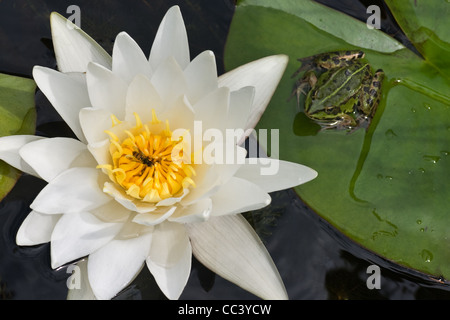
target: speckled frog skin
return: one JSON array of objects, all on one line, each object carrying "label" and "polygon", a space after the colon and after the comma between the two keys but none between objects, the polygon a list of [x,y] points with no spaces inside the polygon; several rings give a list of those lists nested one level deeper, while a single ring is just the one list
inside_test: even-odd
[{"label": "speckled frog skin", "polygon": [[344,129],[356,129],[360,127],[368,127],[380,101],[382,82],[384,78],[384,73],[381,69],[373,73],[369,64],[362,60],[365,54],[361,51],[340,51],[336,52],[324,53],[310,57],[299,59],[303,64],[293,76],[305,70],[303,77],[298,79],[293,93],[299,98],[301,94],[306,94],[304,111],[307,116],[317,122],[325,129],[331,128]]}]

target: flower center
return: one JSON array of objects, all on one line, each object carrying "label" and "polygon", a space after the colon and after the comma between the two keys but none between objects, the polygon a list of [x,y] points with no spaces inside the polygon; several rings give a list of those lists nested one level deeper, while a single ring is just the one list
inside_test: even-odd
[{"label": "flower center", "polygon": [[[147,202],[157,202],[167,198],[183,194],[183,190],[196,185],[191,177],[196,175],[193,166],[177,159],[172,160],[172,153],[177,145],[183,138],[173,142],[168,120],[163,127],[161,122],[152,110],[153,118],[150,123],[143,125],[138,115],[136,113],[136,126],[128,130],[123,130],[123,140],[118,139],[118,134],[111,131],[105,131],[110,137],[110,152],[113,164],[98,165],[98,168],[105,169],[112,181],[123,187],[129,196]],[[113,117],[113,127],[120,123],[117,118]]]}]

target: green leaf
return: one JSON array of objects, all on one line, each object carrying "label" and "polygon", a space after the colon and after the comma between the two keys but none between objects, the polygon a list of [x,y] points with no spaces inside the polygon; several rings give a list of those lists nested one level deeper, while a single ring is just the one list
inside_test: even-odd
[{"label": "green leaf", "polygon": [[[314,2],[306,0],[271,1],[267,0],[243,0],[237,7],[231,26],[225,54],[225,62],[227,70],[264,56],[283,53],[291,58],[285,74],[257,127],[267,129],[279,129],[279,158],[308,165],[319,172],[317,179],[296,188],[297,193],[313,210],[348,237],[368,249],[396,263],[436,277],[450,277],[450,238],[448,232],[450,218],[448,181],[450,177],[450,102],[448,71],[439,68],[449,65],[448,36],[448,22],[443,30],[439,23],[431,23],[435,16],[440,16],[439,10],[447,12],[449,4],[443,0],[437,14],[431,2],[421,2],[422,9],[415,9],[419,31],[413,41],[424,58],[420,57],[380,31],[367,28],[366,24]],[[288,101],[295,83],[291,75],[301,66],[297,59],[324,52],[363,48],[373,69],[382,68],[386,75],[382,90],[382,99],[368,131],[361,129],[349,134],[343,131],[322,131],[304,115],[302,101],[298,106],[295,98]],[[402,10],[416,1],[388,1],[396,17],[400,17]],[[398,22],[407,21],[409,16],[406,10]],[[424,31],[428,36],[424,41]]]},{"label": "green leaf", "polygon": [[[0,74],[0,136],[27,134],[32,134],[35,132],[36,112],[34,105],[34,95],[36,87],[34,80],[4,74]],[[12,188],[20,176],[20,172],[2,161],[0,161],[0,200],[3,199]]]},{"label": "green leaf", "polygon": [[[301,19],[330,34],[346,41],[350,44],[363,48],[375,50],[383,52],[392,52],[404,48],[401,44],[391,39],[383,33],[379,32],[374,32],[367,28],[360,28],[360,22],[345,15],[337,11],[330,10],[324,15],[324,6],[318,3],[311,1],[285,0],[281,1],[265,0],[249,0],[240,2],[242,6],[247,5],[254,5],[262,7],[277,9],[294,15]],[[357,33],[352,30],[358,29]]]},{"label": "green leaf", "polygon": [[405,33],[418,50],[428,62],[434,66],[445,77],[450,80],[450,66],[449,62],[450,46],[450,21],[448,17],[450,14],[450,4],[448,1],[432,0],[427,1],[401,0],[397,1],[387,0],[387,3],[394,16]]}]

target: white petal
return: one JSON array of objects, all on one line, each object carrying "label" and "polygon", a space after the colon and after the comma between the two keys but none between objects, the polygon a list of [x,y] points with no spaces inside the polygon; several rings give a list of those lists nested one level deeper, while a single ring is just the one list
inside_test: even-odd
[{"label": "white petal", "polygon": [[226,121],[223,120],[227,117],[230,94],[229,88],[223,87],[212,92],[197,102],[193,107],[195,114],[195,119],[202,122],[202,127],[203,131],[210,129],[217,129],[223,132],[225,132]]},{"label": "white petal", "polygon": [[252,158],[250,159],[246,159],[246,164],[244,165],[237,171],[235,176],[252,182],[260,187],[268,193],[280,190],[288,189],[307,182],[317,177],[317,172],[310,168],[300,164],[271,158]]},{"label": "white petal", "polygon": [[191,269],[192,251],[190,243],[189,244],[184,251],[180,253],[180,258],[178,263],[169,268],[158,265],[147,259],[147,265],[150,271],[154,277],[159,287],[168,299],[174,300],[179,298],[186,285],[189,278]]},{"label": "white petal", "polygon": [[124,119],[125,115],[125,108],[124,108],[126,99],[127,85],[123,80],[108,69],[98,64],[90,63],[88,65],[86,77],[90,101],[93,107],[97,109],[104,109],[115,115],[119,119]]},{"label": "white petal", "polygon": [[87,212],[80,212],[76,213],[68,214],[63,215],[57,223],[51,237],[51,251],[52,269],[78,258],[86,256],[111,241],[120,230],[123,225],[122,223],[106,223],[100,220],[93,215]]},{"label": "white petal", "polygon": [[128,219],[132,212],[121,205],[113,199],[104,205],[97,208],[91,210],[91,213],[101,220],[105,222],[120,222],[125,223]]},{"label": "white petal", "polygon": [[212,210],[212,200],[209,198],[201,199],[190,205],[185,207],[180,208],[167,220],[179,223],[185,223],[200,222],[208,220]]},{"label": "white petal", "polygon": [[133,216],[134,218],[135,213],[131,213],[131,214],[118,235],[117,235],[115,239],[120,240],[124,240],[132,238],[135,238],[148,233],[153,232],[154,228],[153,226],[146,226],[132,222]]},{"label": "white petal", "polygon": [[184,197],[181,201],[182,206],[188,206],[194,203],[200,199],[207,197],[218,189],[220,185],[220,174],[218,169],[219,165],[211,165],[203,163],[195,165],[196,174],[195,178],[196,188],[191,188],[189,194]]},{"label": "white petal", "polygon": [[153,75],[151,81],[154,87],[157,91],[161,99],[165,103],[164,107],[169,108],[176,101],[187,92],[187,84],[182,70],[178,64],[173,58],[169,58],[158,66]]},{"label": "white petal", "polygon": [[151,49],[149,60],[151,66],[154,70],[170,56],[174,57],[178,64],[184,69],[188,64],[190,60],[189,48],[187,36],[185,27],[181,12],[178,6],[173,6],[168,10],[160,24]]},{"label": "white petal", "polygon": [[52,12],[50,18],[53,44],[59,70],[62,72],[85,72],[89,62],[96,62],[108,68],[111,68],[111,58],[108,53],[95,42],[92,38],[71,22],[56,12]]},{"label": "white petal", "polygon": [[112,71],[117,75],[123,79],[126,83],[130,83],[137,74],[142,74],[150,78],[151,74],[151,69],[147,59],[138,44],[125,32],[120,32],[117,36],[114,43],[113,52]]},{"label": "white petal", "polygon": [[160,288],[167,298],[172,299],[178,299],[182,292],[188,280],[190,274],[191,266],[192,251],[189,239],[184,226],[177,223],[165,222],[155,227],[153,234],[152,243],[149,256],[146,260],[148,268],[153,275]]},{"label": "white petal", "polygon": [[0,159],[4,161],[10,165],[24,172],[32,175],[38,177],[40,177],[38,173],[27,163],[22,159],[19,153],[19,150],[28,143],[42,139],[46,138],[32,135],[14,135],[12,136],[8,136],[0,137]]},{"label": "white petal", "polygon": [[145,213],[140,213],[135,216],[133,220],[133,222],[144,225],[151,226],[156,225],[161,223],[167,219],[175,212],[176,208],[175,206],[173,207],[168,208],[166,207],[162,207],[151,212]]},{"label": "white petal", "polygon": [[[184,197],[180,202],[185,206],[190,205],[202,198],[208,197],[215,193],[218,189],[232,177],[234,176],[236,172],[244,162],[246,153],[244,148],[234,145],[233,148],[228,148],[224,154],[224,164],[208,164],[204,163],[195,165],[196,174],[195,178],[196,187],[190,190],[189,194]],[[236,161],[226,163],[227,157],[232,157],[237,160]]]},{"label": "white petal", "polygon": [[237,68],[219,77],[219,86],[227,86],[233,91],[234,91],[246,86],[251,86],[255,87],[255,95],[250,116],[247,122],[245,129],[250,129],[255,127],[268,104],[283,74],[288,62],[288,57],[285,55],[274,55],[251,62]]},{"label": "white petal", "polygon": [[36,211],[31,211],[25,219],[20,227],[16,236],[16,243],[21,246],[29,246],[36,245],[48,242],[51,240],[51,235],[56,224],[61,216],[62,215],[49,215],[40,213]]},{"label": "white petal", "polygon": [[224,165],[218,165],[218,168],[215,170],[218,170],[220,174],[220,184],[227,182],[230,178],[234,176],[237,170],[245,163],[245,159],[247,152],[245,148],[235,145],[227,146],[226,153],[224,157]]},{"label": "white petal", "polygon": [[280,276],[269,254],[260,239],[245,219],[240,215],[234,215],[230,216],[214,217],[206,222],[186,225],[190,239],[194,256],[204,265],[222,277],[236,284],[246,290],[264,299],[287,299],[287,294]]},{"label": "white petal", "polygon": [[99,299],[111,299],[121,290],[132,281],[141,269],[149,251],[152,239],[152,234],[148,233],[139,237],[125,240],[114,240],[90,255],[88,261],[88,273],[89,281],[95,295]]},{"label": "white petal", "polygon": [[270,196],[266,192],[256,185],[248,181],[239,178],[233,177],[214,194],[211,196],[212,202],[212,211],[211,215],[215,216],[240,213],[252,210],[256,210],[264,207],[270,204],[271,200]]},{"label": "white petal", "polygon": [[137,113],[143,123],[150,122],[152,119],[152,109],[154,109],[159,118],[159,116],[163,110],[163,104],[158,93],[148,78],[142,75],[137,75],[130,84],[127,91],[126,100],[126,121],[133,122],[135,121],[134,113]]},{"label": "white petal", "polygon": [[207,95],[218,88],[217,69],[215,57],[213,52],[208,50],[201,53],[195,58],[191,62],[184,71],[184,74],[187,82],[188,90],[187,96],[188,96],[190,102],[194,104],[201,98]]},{"label": "white petal", "polygon": [[87,149],[85,144],[77,140],[69,138],[50,138],[48,139],[42,139],[29,143],[20,149],[20,156],[29,164],[30,164],[41,177],[48,182],[67,169],[74,167],[96,167],[96,162]]},{"label": "white petal", "polygon": [[88,143],[93,144],[97,143],[106,139],[109,140],[109,136],[104,132],[112,127],[111,113],[107,110],[101,109],[87,108],[83,108],[79,114],[79,119],[81,127]]},{"label": "white petal", "polygon": [[59,175],[48,184],[38,195],[33,202],[30,207],[37,211],[50,214],[67,213],[71,213],[89,210],[102,206],[111,200],[110,196],[104,193],[99,185],[101,176],[105,176],[100,171],[94,168],[72,168]]},{"label": "white petal", "polygon": [[[103,189],[104,192],[112,196],[115,200],[126,208],[132,211],[136,211],[136,207],[133,201],[134,199],[130,196],[128,196],[122,188],[114,183],[110,182],[105,182]],[[155,206],[155,208],[153,210],[157,208]]]},{"label": "white petal", "polygon": [[[231,164],[227,164],[224,160],[225,164],[210,164],[204,163],[195,165],[196,174],[195,179],[196,187],[190,190],[189,194],[184,197],[180,202],[185,206],[190,205],[202,198],[208,197],[215,193],[218,189],[232,177],[240,167],[242,162],[237,161]],[[224,157],[233,155],[229,151],[232,150],[236,158],[241,160],[245,157],[246,151],[245,149],[237,146],[233,146],[233,149],[227,150],[228,152],[224,153]]]},{"label": "white petal", "polygon": [[91,106],[87,90],[86,84],[79,80],[78,77],[74,77],[48,68],[36,66],[33,69],[33,76],[40,89],[45,95],[52,105],[81,141],[85,142],[85,138],[79,122],[79,113],[82,108],[90,107]]},{"label": "white petal", "polygon": [[88,145],[88,149],[98,164],[102,165],[103,164],[112,164],[112,158],[110,154],[110,144],[111,144],[110,140],[106,139],[105,140],[94,143]]},{"label": "white petal", "polygon": [[180,134],[183,134],[187,129],[191,133],[193,132],[195,117],[194,111],[186,96],[182,95],[172,104],[172,106],[164,111],[159,117],[164,121],[169,119],[169,123],[171,131],[179,130]]},{"label": "white petal", "polygon": [[175,196],[168,198],[162,200],[157,202],[156,205],[157,207],[166,206],[171,206],[177,204],[182,199],[189,193],[189,189],[185,188],[186,189],[183,189],[181,194],[179,196]]},{"label": "white petal", "polygon": [[126,194],[123,188],[119,186],[114,183],[109,182],[105,182],[103,189],[104,192],[110,195],[119,203],[129,210],[134,211],[140,213],[148,213],[156,210],[156,206],[152,203],[146,203],[142,201],[134,199]]},{"label": "white petal", "polygon": [[[124,131],[126,130],[130,130],[133,126],[134,128],[134,122],[132,125],[130,122],[126,121],[122,121],[118,124],[115,124],[113,125],[109,128],[107,130],[114,134],[118,139],[118,141],[122,141],[130,136]],[[111,139],[111,138],[108,134],[108,138]]]},{"label": "white petal", "polygon": [[[235,129],[240,129],[245,130],[247,121],[250,115],[255,89],[254,87],[245,87],[237,91],[230,92],[230,101],[226,123],[226,128]],[[239,136],[237,140],[239,146],[241,140]]]},{"label": "white petal", "polygon": [[151,250],[148,258],[154,263],[162,266],[169,267],[173,266],[178,262],[180,254],[185,250],[188,245],[189,241],[184,225],[178,223],[166,221],[154,227]]}]

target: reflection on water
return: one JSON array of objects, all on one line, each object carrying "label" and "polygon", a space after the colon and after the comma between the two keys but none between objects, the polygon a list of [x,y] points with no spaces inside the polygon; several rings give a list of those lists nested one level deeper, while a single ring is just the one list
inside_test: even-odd
[{"label": "reflection on water", "polygon": [[[279,270],[291,299],[403,299],[450,298],[450,294],[435,281],[425,279],[399,269],[348,240],[304,205],[293,190],[272,193],[273,200],[270,206],[261,210],[246,214],[266,245]],[[29,211],[29,205],[46,183],[28,175],[23,175],[9,195],[0,204],[0,299],[65,299],[67,293],[66,280],[69,276],[66,266],[53,271],[50,267],[50,252],[48,244],[30,247],[18,247],[15,243],[16,232]],[[33,64],[56,67],[51,44],[48,16],[49,12],[55,10],[64,14],[69,2],[60,0],[44,1],[21,0],[13,2],[0,1],[0,72],[30,77]],[[125,29],[148,52],[159,21],[168,8],[178,2],[165,0],[143,1],[134,1],[132,6],[121,1],[76,1],[82,11],[82,26],[110,52],[115,35]],[[233,10],[229,0],[198,0],[194,1],[179,1],[186,22],[193,56],[206,49],[212,49],[217,56],[219,73],[223,73],[223,51],[227,32]],[[194,259],[191,277],[180,299],[256,299],[252,295],[212,273]],[[45,136],[72,136],[71,132],[41,94],[37,92],[36,98],[38,111],[38,133]],[[116,299],[165,299],[146,267],[132,283]],[[368,290],[366,282],[369,275],[366,270],[372,263],[381,266],[381,290]],[[432,259],[432,255],[423,250],[423,259]],[[314,128],[299,135],[315,134]],[[19,19],[22,23],[18,27],[14,19]]]}]

